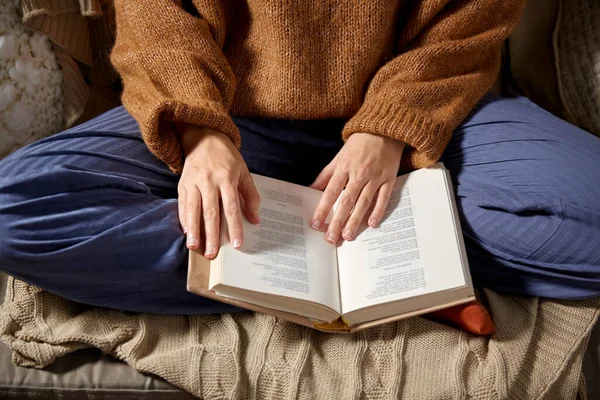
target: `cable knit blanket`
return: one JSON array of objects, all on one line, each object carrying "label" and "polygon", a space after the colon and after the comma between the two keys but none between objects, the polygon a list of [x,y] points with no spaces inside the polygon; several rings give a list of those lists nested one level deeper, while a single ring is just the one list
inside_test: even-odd
[{"label": "cable knit blanket", "polygon": [[490,338],[470,336],[464,332],[418,317],[374,328],[352,335],[326,334],[278,320],[269,316],[250,312],[217,316],[165,316],[129,313],[80,305],[10,278],[4,305],[0,307],[0,338],[12,348],[14,362],[22,366],[42,368],[61,356],[79,349],[95,347],[141,371],[158,375],[169,382],[205,399],[397,399],[570,399],[585,395],[581,364],[590,331],[599,315],[600,298],[577,301],[551,301],[534,298],[515,298],[484,291],[479,298],[488,304],[498,329]]}]

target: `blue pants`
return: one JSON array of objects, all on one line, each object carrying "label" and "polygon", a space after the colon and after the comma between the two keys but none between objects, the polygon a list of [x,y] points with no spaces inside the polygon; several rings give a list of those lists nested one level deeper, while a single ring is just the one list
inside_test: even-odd
[{"label": "blue pants", "polygon": [[[183,314],[231,312],[234,308],[186,292],[187,250],[177,217],[177,176],[150,154],[141,139],[138,126],[123,108],[117,108],[87,123],[28,146],[0,161],[0,270],[62,296],[83,303],[132,311]],[[508,293],[559,298],[578,298],[600,295],[600,139],[550,115],[525,99],[503,99],[487,96],[454,134],[442,160],[453,175],[473,279],[477,286]],[[344,120],[297,122],[237,118],[243,141],[242,154],[252,172],[308,185],[341,147],[340,133]]]}]

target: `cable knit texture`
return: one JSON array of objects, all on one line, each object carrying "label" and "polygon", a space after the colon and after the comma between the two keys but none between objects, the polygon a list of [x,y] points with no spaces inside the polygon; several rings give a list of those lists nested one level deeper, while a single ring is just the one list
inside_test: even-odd
[{"label": "cable knit texture", "polygon": [[368,1],[348,0],[295,1],[289,0],[232,0],[227,2],[209,1],[146,0],[142,1],[116,0],[117,36],[111,59],[124,81],[123,103],[140,124],[144,138],[151,151],[178,173],[182,168],[182,150],[172,122],[188,122],[225,132],[238,147],[242,141],[230,115],[286,119],[345,118],[349,120],[343,132],[344,140],[357,131],[392,137],[409,144],[402,169],[426,167],[437,161],[448,143],[451,133],[491,85],[499,69],[501,44],[517,23],[525,0],[425,0],[416,2],[397,0]]},{"label": "cable knit texture", "polygon": [[156,375],[203,399],[433,399],[536,399],[541,400],[572,399],[585,393],[581,369],[582,359],[591,330],[598,318],[600,298],[572,301],[560,301],[499,295],[486,289],[479,298],[488,305],[498,329],[489,337],[473,336],[462,331],[418,317],[376,327],[351,335],[321,333],[263,314],[246,312],[234,314],[190,316],[140,314],[85,306],[59,297],[9,277],[5,304],[0,307],[0,339],[8,344],[13,352],[13,361],[19,365],[40,368],[51,363],[58,357],[80,349],[93,347],[128,363],[138,370]]}]

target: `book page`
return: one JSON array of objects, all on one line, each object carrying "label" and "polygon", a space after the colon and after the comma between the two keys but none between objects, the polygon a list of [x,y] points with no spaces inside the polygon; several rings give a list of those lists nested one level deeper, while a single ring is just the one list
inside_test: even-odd
[{"label": "book page", "polygon": [[398,178],[383,220],[378,228],[372,229],[363,223],[363,230],[354,241],[342,243],[338,250],[338,259],[343,313],[374,305],[467,285],[463,271],[463,263],[456,235],[445,173],[442,168],[421,170]]},{"label": "book page", "polygon": [[230,245],[224,224],[223,246],[220,251],[220,255],[223,259],[222,282],[229,286],[316,302],[331,308],[337,312],[341,312],[336,249],[325,241],[323,232],[317,232],[309,226],[311,219],[320,199],[321,192],[313,189],[260,176],[253,175],[254,182],[261,198],[260,215],[261,225],[252,225],[244,218],[244,238],[243,245],[238,251]]}]

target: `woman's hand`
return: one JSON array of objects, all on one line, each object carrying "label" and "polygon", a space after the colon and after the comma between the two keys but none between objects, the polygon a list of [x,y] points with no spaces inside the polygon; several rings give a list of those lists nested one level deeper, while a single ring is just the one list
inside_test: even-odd
[{"label": "woman's hand", "polygon": [[229,238],[234,248],[239,248],[243,243],[242,210],[250,223],[258,223],[260,198],[244,160],[237,149],[225,134],[206,128],[188,125],[178,125],[185,156],[183,171],[178,187],[178,197],[179,219],[183,229],[187,236],[187,247],[192,250],[199,249],[202,236],[205,240],[204,255],[208,258],[214,258],[219,250],[220,206],[219,198],[221,199],[229,232]]},{"label": "woman's hand", "polygon": [[312,227],[317,230],[322,227],[330,211],[343,189],[345,189],[327,230],[326,240],[331,243],[337,243],[341,235],[346,240],[354,240],[358,228],[373,200],[377,196],[376,204],[368,220],[368,225],[375,228],[382,219],[392,191],[398,171],[403,150],[405,146],[402,142],[381,136],[364,133],[354,133],[347,141],[335,158],[323,169],[311,187],[325,191],[313,216]]}]

